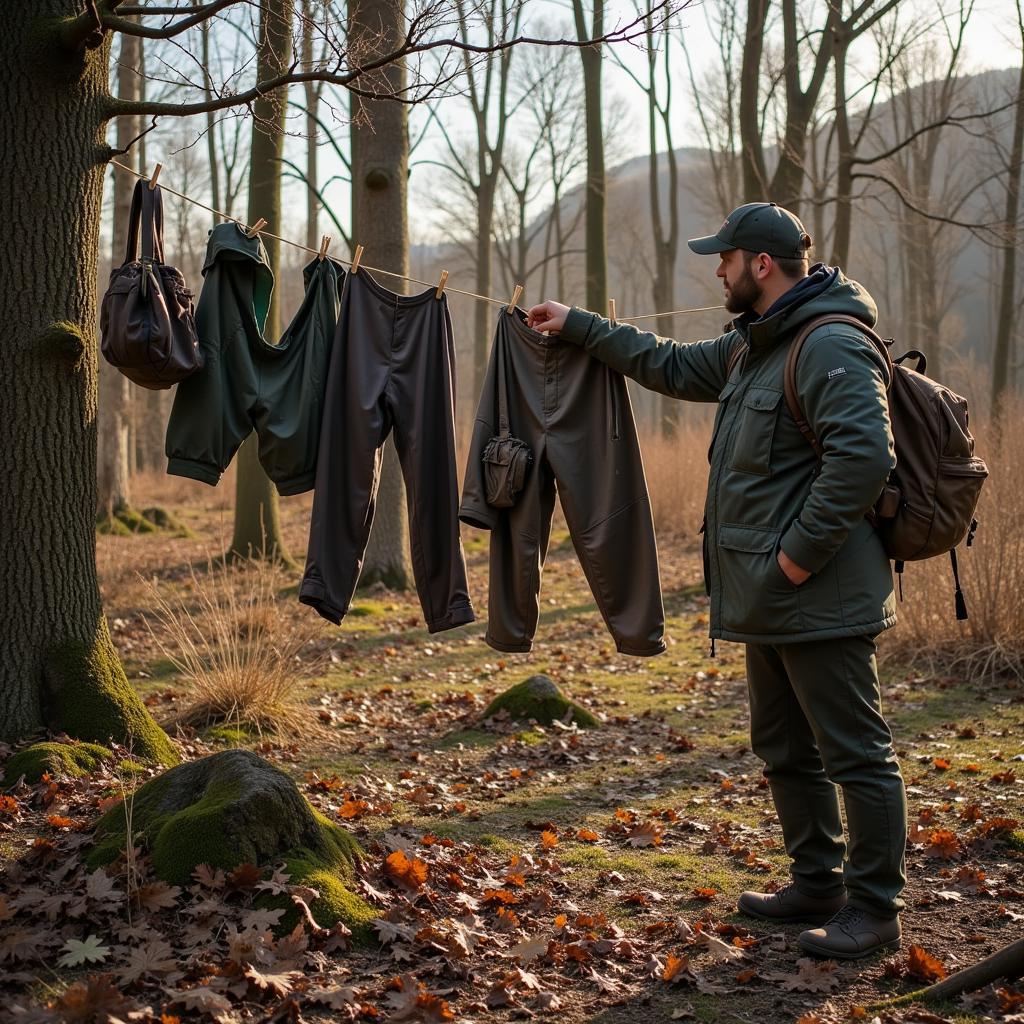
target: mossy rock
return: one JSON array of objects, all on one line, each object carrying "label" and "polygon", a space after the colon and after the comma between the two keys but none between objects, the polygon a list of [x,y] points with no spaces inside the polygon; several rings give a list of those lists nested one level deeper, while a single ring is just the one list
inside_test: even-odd
[{"label": "mossy rock", "polygon": [[160,506],[152,506],[142,509],[141,514],[144,519],[153,526],[160,530],[171,533],[179,537],[191,538],[196,535],[181,520],[171,512]]},{"label": "mossy rock", "polygon": [[[292,881],[317,889],[321,896],[310,906],[318,923],[327,927],[339,920],[364,938],[376,913],[347,887],[361,849],[345,830],[311,808],[289,775],[249,751],[238,749],[218,753],[175,767],[137,789],[132,800],[132,827],[150,853],[155,874],[171,884],[187,885],[197,865],[204,864],[229,870],[247,862],[264,868],[283,861]],[[108,811],[96,825],[96,845],[86,858],[92,869],[114,861],[126,847],[125,816],[121,806]],[[263,904],[293,909],[288,900],[267,900]],[[286,917],[282,925],[294,925],[295,918]]]},{"label": "mossy rock", "polygon": [[597,728],[601,723],[591,712],[565,697],[554,682],[547,675],[537,674],[510,688],[494,699],[483,714],[483,721],[505,710],[512,720],[525,722],[531,720],[544,725],[549,725],[554,721],[575,722],[580,728]]},{"label": "mossy rock", "polygon": [[128,748],[134,760],[169,765],[178,764],[180,757],[170,739],[153,718],[128,681],[111,639],[105,617],[100,616],[91,643],[68,639],[52,648],[47,659],[45,672],[46,690],[45,708],[47,721],[54,731],[60,730],[84,742],[101,744],[113,740]]},{"label": "mossy rock", "polygon": [[27,782],[38,782],[46,772],[54,776],[80,777],[95,771],[103,762],[113,757],[110,750],[97,744],[78,742],[43,742],[35,744],[17,752],[10,757],[5,766],[3,780],[8,784],[14,784],[23,774]]}]

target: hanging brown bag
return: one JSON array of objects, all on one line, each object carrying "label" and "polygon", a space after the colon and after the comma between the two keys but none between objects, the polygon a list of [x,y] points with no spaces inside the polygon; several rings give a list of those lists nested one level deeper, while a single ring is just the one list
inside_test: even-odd
[{"label": "hanging brown bag", "polygon": [[488,441],[482,453],[485,499],[490,506],[498,508],[508,508],[514,505],[524,485],[528,468],[532,460],[532,453],[527,443],[512,436],[508,417],[505,366],[507,355],[503,341],[504,335],[499,331],[494,344],[501,347],[496,351],[499,422],[499,433]]},{"label": "hanging brown bag", "polygon": [[[107,361],[136,384],[154,390],[167,389],[202,368],[203,362],[195,324],[193,296],[179,270],[163,263],[163,207],[160,187],[150,188],[147,182],[139,180],[133,195],[124,264],[112,271],[109,286],[102,300],[100,321],[101,350]],[[138,255],[141,232],[141,251]]]}]

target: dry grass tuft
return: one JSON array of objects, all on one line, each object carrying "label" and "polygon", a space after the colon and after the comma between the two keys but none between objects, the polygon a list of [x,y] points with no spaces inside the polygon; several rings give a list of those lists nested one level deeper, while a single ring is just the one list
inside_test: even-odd
[{"label": "dry grass tuft", "polygon": [[168,724],[201,727],[224,723],[262,736],[263,732],[298,734],[314,727],[313,713],[294,696],[301,655],[317,635],[315,622],[284,615],[277,606],[278,594],[290,581],[277,565],[256,560],[228,564],[210,561],[200,573],[189,563],[190,581],[185,598],[169,598],[156,580],[144,581],[154,610],[146,625],[165,656],[172,662],[186,691],[186,707]]},{"label": "dry grass tuft", "polygon": [[641,439],[645,470],[655,524],[659,538],[671,539],[678,550],[699,551],[701,546],[699,530],[702,523],[708,472],[707,455],[713,416],[698,415],[705,410],[693,410],[695,414],[680,424],[675,437],[665,438],[657,434],[645,434]]}]

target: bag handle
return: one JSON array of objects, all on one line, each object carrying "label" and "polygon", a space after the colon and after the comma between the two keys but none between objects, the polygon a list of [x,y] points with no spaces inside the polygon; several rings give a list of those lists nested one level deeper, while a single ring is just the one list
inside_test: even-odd
[{"label": "bag handle", "polygon": [[888,374],[887,391],[891,389],[894,372],[893,364],[886,342],[862,321],[849,315],[835,314],[816,317],[803,326],[792,343],[788,353],[784,374],[784,388],[786,404],[799,430],[810,445],[819,459],[823,458],[824,450],[809,424],[799,403],[796,386],[796,366],[801,350],[810,334],[819,327],[829,324],[846,324],[854,327],[870,339],[882,355]]},{"label": "bag handle", "polygon": [[141,252],[141,259],[163,263],[163,211],[162,194],[159,184],[153,190],[148,187],[148,182],[140,179],[136,184],[133,194],[129,217],[126,246],[125,263],[131,263],[139,259],[140,228],[142,245]]}]

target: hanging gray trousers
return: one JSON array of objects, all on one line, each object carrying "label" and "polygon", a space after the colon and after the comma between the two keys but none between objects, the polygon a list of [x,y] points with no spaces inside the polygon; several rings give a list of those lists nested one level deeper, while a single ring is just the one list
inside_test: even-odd
[{"label": "hanging gray trousers", "polygon": [[[491,531],[490,558],[488,644],[501,652],[531,651],[538,620],[541,573],[547,550],[556,491],[578,556],[599,609],[620,653],[647,657],[665,652],[664,617],[654,528],[637,435],[624,378],[579,347],[528,329],[523,311],[501,310],[473,432],[459,516],[467,524]],[[487,442],[498,433],[498,358],[505,358],[510,434],[528,444],[533,453],[523,489],[512,508],[494,508],[486,502],[481,457]]]}]

